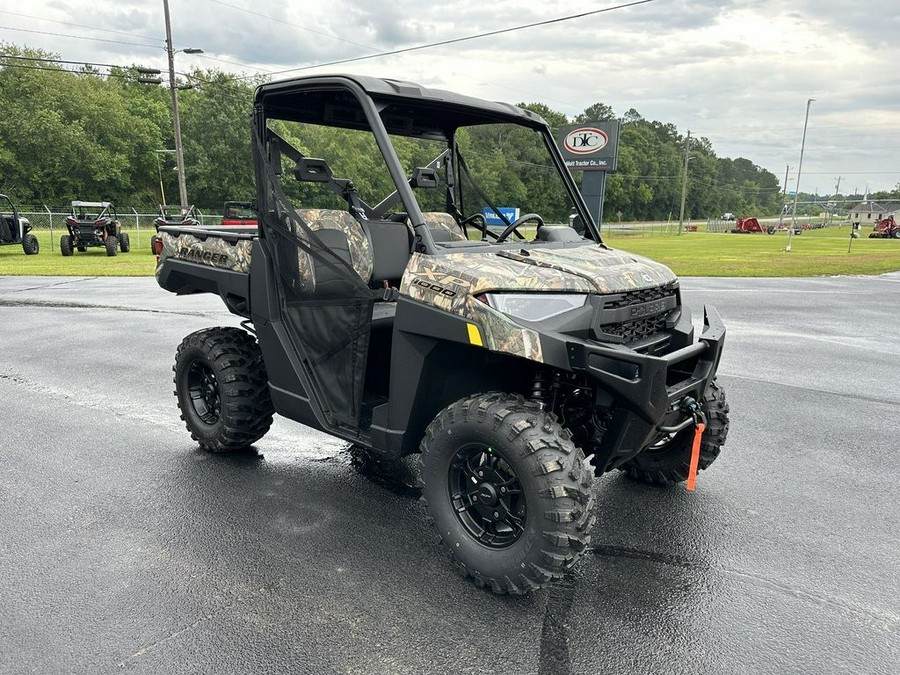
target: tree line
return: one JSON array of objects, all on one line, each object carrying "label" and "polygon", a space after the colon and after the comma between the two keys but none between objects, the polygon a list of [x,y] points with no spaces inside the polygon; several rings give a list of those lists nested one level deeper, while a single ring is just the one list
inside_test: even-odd
[{"label": "tree line", "polygon": [[[4,114],[0,118],[0,187],[19,204],[63,208],[71,199],[106,200],[140,209],[154,209],[164,191],[167,201],[177,202],[177,179],[172,152],[174,140],[168,87],[139,83],[139,73],[131,69],[111,69],[107,74],[86,66],[73,71],[54,61],[59,57],[46,52],[5,44],[0,46],[0,98],[4,103]],[[256,82],[219,70],[194,70],[180,81],[179,103],[189,199],[200,208],[218,209],[226,199],[251,199],[255,195],[249,119]],[[518,103],[538,113],[555,129],[566,124],[617,118],[621,120],[619,167],[608,179],[605,207],[606,220],[663,220],[679,214],[684,156],[684,137],[672,123],[646,120],[633,108],[619,118],[610,107],[598,102],[573,119],[540,103]],[[725,212],[759,215],[777,214],[783,205],[779,178],[745,158],[718,158],[708,138],[692,139],[686,212],[691,219],[713,217]],[[518,191],[537,188],[541,173],[516,169],[516,162],[527,154],[514,134],[489,146],[497,161],[490,162],[493,187],[504,203],[515,204]],[[379,172],[366,170],[351,175],[363,192]],[[312,147],[329,139],[307,136],[303,141]],[[341,163],[352,168],[362,158],[349,156]],[[415,159],[418,151],[412,146],[400,151]]]}]

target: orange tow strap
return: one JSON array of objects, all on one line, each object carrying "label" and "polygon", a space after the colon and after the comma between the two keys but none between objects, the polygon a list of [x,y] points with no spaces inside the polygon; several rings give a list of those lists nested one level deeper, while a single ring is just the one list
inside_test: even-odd
[{"label": "orange tow strap", "polygon": [[701,440],[706,427],[705,423],[699,422],[696,425],[691,454],[686,489],[694,492],[699,463]]}]

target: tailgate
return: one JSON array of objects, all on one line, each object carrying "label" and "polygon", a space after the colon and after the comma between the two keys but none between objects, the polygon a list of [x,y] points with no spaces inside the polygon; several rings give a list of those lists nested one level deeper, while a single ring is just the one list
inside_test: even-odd
[{"label": "tailgate", "polygon": [[159,266],[169,259],[190,262],[226,270],[249,274],[250,268],[252,243],[256,236],[256,228],[250,227],[226,231],[197,227],[164,226],[159,228],[159,236],[162,242],[162,249],[159,259]]}]

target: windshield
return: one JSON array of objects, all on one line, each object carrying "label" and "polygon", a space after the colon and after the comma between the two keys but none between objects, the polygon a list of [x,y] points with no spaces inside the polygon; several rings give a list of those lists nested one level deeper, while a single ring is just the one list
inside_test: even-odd
[{"label": "windshield", "polygon": [[245,220],[255,219],[255,214],[250,203],[225,203],[224,216],[226,218]]},{"label": "windshield", "polygon": [[97,220],[103,217],[109,216],[109,214],[105,208],[92,206],[78,206],[73,208],[73,216],[79,220]]},{"label": "windshield", "polygon": [[[282,191],[296,210],[346,210],[360,219],[406,221],[412,228],[426,223],[434,238],[436,229],[445,239],[449,231],[451,240],[496,240],[515,220],[524,219],[516,231],[505,232],[504,238],[548,241],[537,234],[540,225],[568,225],[576,207],[577,189],[553,153],[553,141],[538,117],[510,106],[466,99],[458,105],[427,97],[374,97],[367,103],[344,89],[324,87],[282,92],[267,100],[265,137],[278,140],[275,172]],[[384,128],[369,125],[374,107]],[[579,225],[578,234],[594,238]]]},{"label": "windshield", "polygon": [[574,207],[540,133],[531,129],[510,123],[498,123],[462,127],[455,132],[456,153],[448,152],[448,142],[392,136],[391,139],[407,175],[412,176],[418,166],[433,168],[438,172],[437,185],[413,185],[414,194],[423,212],[446,211],[455,207],[462,219],[469,219],[479,214],[483,215],[490,229],[501,230],[511,222],[527,214],[538,214],[545,224],[568,224],[568,217]]}]

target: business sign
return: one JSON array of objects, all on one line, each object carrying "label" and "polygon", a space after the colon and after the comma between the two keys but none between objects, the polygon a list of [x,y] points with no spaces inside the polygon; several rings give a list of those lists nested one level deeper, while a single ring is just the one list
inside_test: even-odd
[{"label": "business sign", "polygon": [[[484,207],[482,211],[488,226],[499,226],[506,227],[507,224],[496,214],[494,210],[489,207]],[[520,214],[520,209],[516,207],[496,207],[510,223],[519,218]]]},{"label": "business sign", "polygon": [[576,125],[569,125],[561,128],[558,133],[557,142],[568,170],[594,170],[611,171],[616,169],[618,149],[619,121],[594,121]]}]

